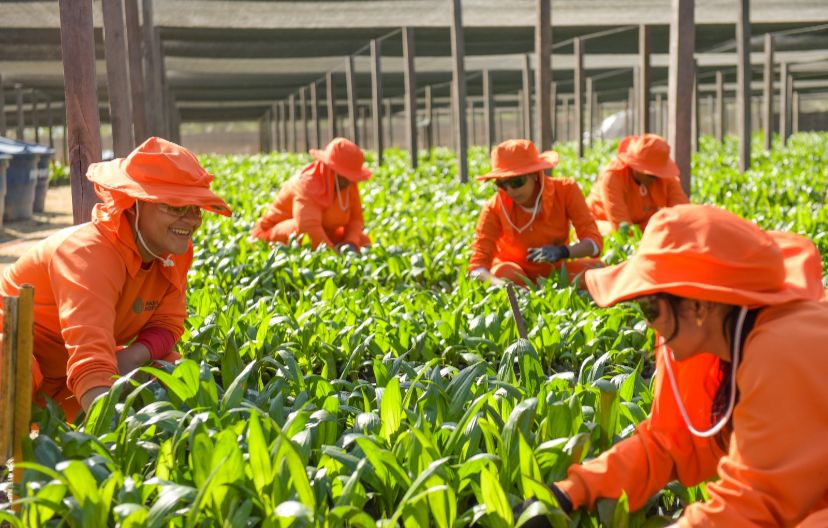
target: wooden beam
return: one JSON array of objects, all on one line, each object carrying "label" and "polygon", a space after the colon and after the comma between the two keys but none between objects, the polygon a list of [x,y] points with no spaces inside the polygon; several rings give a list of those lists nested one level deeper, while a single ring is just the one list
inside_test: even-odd
[{"label": "wooden beam", "polygon": [[281,118],[279,106],[275,101],[270,108],[272,118],[273,150],[277,152],[281,152]]},{"label": "wooden beam", "polygon": [[588,142],[589,148],[592,149],[593,145],[594,115],[595,109],[593,105],[594,94],[592,77],[587,77],[585,81],[585,96],[587,113],[587,117],[586,121],[587,125],[587,131],[589,135]]},{"label": "wooden beam", "polygon": [[302,147],[302,152],[307,152],[310,147],[310,141],[308,125],[308,118],[307,111],[308,107],[307,92],[307,87],[304,86],[299,89],[299,119],[301,126],[300,134],[303,142]]},{"label": "wooden beam", "polygon": [[147,122],[142,55],[142,39],[137,0],[124,0],[124,9],[126,25],[126,39],[128,56],[130,89],[132,113],[132,123],[134,140],[134,144],[141,144],[149,135],[147,129]]},{"label": "wooden beam", "polygon": [[312,135],[312,144],[313,148],[319,149],[321,144],[320,124],[319,111],[320,107],[316,81],[309,85],[310,93],[311,127]]},{"label": "wooden beam", "polygon": [[655,106],[654,121],[652,129],[657,134],[664,137],[663,122],[663,98],[662,94],[658,93],[655,96]]},{"label": "wooden beam", "polygon": [[550,91],[552,76],[551,60],[552,50],[551,0],[536,0],[535,54],[536,59],[535,74],[535,140],[538,150],[543,151],[551,148],[553,139],[552,128],[551,96]]},{"label": "wooden beam", "polygon": [[5,109],[5,92],[3,83],[2,74],[0,74],[0,136],[7,137],[7,123]]},{"label": "wooden beam", "polygon": [[372,118],[373,144],[376,154],[376,160],[378,166],[383,164],[384,139],[383,134],[382,111],[382,87],[381,52],[381,41],[373,38],[370,43],[371,65],[372,101]]},{"label": "wooden beam", "polygon": [[385,122],[384,128],[385,136],[385,140],[384,144],[388,149],[394,146],[393,127],[393,108],[391,99],[387,98],[383,102]]},{"label": "wooden beam", "polygon": [[281,123],[281,131],[280,135],[281,143],[281,151],[283,152],[288,151],[289,145],[289,131],[288,127],[289,123],[288,118],[288,110],[286,101],[283,100],[278,103]]},{"label": "wooden beam", "polygon": [[583,42],[579,36],[574,39],[574,63],[575,65],[574,78],[575,128],[577,147],[577,153],[579,158],[583,158],[584,154],[584,142],[583,138],[584,126],[584,93],[583,52]]},{"label": "wooden beam", "polygon": [[670,31],[670,57],[668,99],[669,106],[668,121],[668,141],[671,146],[674,158],[679,168],[681,183],[685,192],[689,197],[691,188],[691,123],[693,80],[693,68],[695,41],[694,0],[672,0],[672,7]]},{"label": "wooden beam", "polygon": [[23,105],[24,105],[23,96],[23,89],[21,83],[16,83],[14,86],[15,90],[17,117],[17,135],[16,139],[23,141],[25,139],[24,134],[25,123]]},{"label": "wooden beam", "polygon": [[736,93],[737,125],[739,144],[739,165],[742,172],[747,171],[751,164],[751,91],[750,86],[752,78],[750,58],[750,40],[751,36],[750,17],[750,0],[740,0],[738,5],[736,31],[737,57],[737,89]]},{"label": "wooden beam", "polygon": [[346,78],[348,106],[348,112],[350,125],[351,139],[354,143],[359,144],[360,140],[359,129],[357,121],[357,105],[356,100],[357,96],[356,89],[354,63],[354,56],[348,56],[346,60]]},{"label": "wooden beam", "polygon": [[570,123],[571,119],[570,114],[570,109],[569,98],[564,98],[563,101],[562,115],[563,127],[562,127],[564,132],[563,137],[563,141],[571,141],[571,128]]},{"label": "wooden beam", "polygon": [[145,61],[145,72],[147,131],[148,136],[157,136],[164,135],[163,128],[163,117],[165,113],[163,106],[163,85],[160,46],[158,39],[159,35],[153,23],[153,5],[152,0],[142,0],[144,57]]},{"label": "wooden beam", "polygon": [[425,110],[427,126],[426,127],[426,147],[430,155],[434,144],[434,119],[435,117],[433,107],[433,100],[432,87],[429,85],[425,87]]},{"label": "wooden beam", "polygon": [[791,126],[790,93],[789,85],[790,81],[789,66],[787,62],[780,63],[780,91],[779,95],[780,99],[780,137],[782,145],[785,146],[790,133]]},{"label": "wooden beam", "polygon": [[295,95],[291,94],[288,98],[288,111],[289,117],[288,140],[288,148],[290,152],[294,153],[298,152],[296,122],[296,112]]},{"label": "wooden beam", "polygon": [[107,80],[107,91],[109,99],[110,119],[114,156],[120,158],[124,158],[133,150],[134,146],[132,109],[130,97],[131,91],[129,74],[124,13],[122,0],[110,0],[102,2]]},{"label": "wooden beam", "polygon": [[715,75],[715,136],[719,144],[723,142],[726,129],[726,121],[724,97],[724,81],[722,71],[717,71]]},{"label": "wooden beam", "polygon": [[651,132],[650,117],[651,84],[650,45],[650,40],[648,28],[642,23],[639,27],[639,54],[638,77],[638,92],[637,96],[638,102],[638,134],[641,135]]},{"label": "wooden beam", "polygon": [[68,131],[70,179],[72,189],[73,219],[75,224],[89,222],[94,204],[98,201],[91,182],[85,177],[89,164],[101,161],[101,142],[95,66],[95,56],[92,2],[77,2],[70,0],[59,0],[61,29],[60,33],[63,62],[66,120]]},{"label": "wooden beam", "polygon": [[334,76],[333,72],[328,72],[326,75],[326,90],[328,137],[328,141],[332,141],[337,136],[336,107],[334,80]]},{"label": "wooden beam", "polygon": [[[54,132],[53,128],[54,124],[54,117],[52,111],[51,98],[46,97],[46,114],[47,118],[48,138],[49,147],[54,149]],[[0,101],[2,101],[1,97]]]},{"label": "wooden beam", "polygon": [[532,113],[532,86],[531,63],[529,54],[524,54],[522,64],[522,100],[523,122],[523,130],[522,135],[524,139],[532,140],[533,132]]},{"label": "wooden beam", "polygon": [[699,93],[698,70],[698,62],[694,60],[693,90],[692,95],[691,128],[691,152],[699,152],[700,127],[699,112]]},{"label": "wooden beam", "polygon": [[34,133],[34,142],[40,144],[40,135],[39,130],[40,126],[39,119],[39,104],[37,91],[33,90],[30,92],[30,96],[32,105],[31,117],[32,125]]},{"label": "wooden beam", "polygon": [[773,123],[774,111],[773,104],[774,50],[774,39],[772,33],[765,33],[764,38],[764,55],[763,88],[763,114],[764,136],[764,146],[766,150],[771,150],[774,128]]},{"label": "wooden beam", "polygon": [[558,140],[559,130],[558,132],[557,117],[557,83],[553,81],[554,82],[550,82],[550,98],[549,96],[550,104],[550,129],[551,133],[550,140],[553,143]]},{"label": "wooden beam", "polygon": [[406,141],[409,152],[411,167],[416,169],[418,165],[417,109],[415,58],[416,53],[414,35],[414,29],[410,27],[402,27],[402,44],[403,48],[405,103],[406,128]]},{"label": "wooden beam", "polygon": [[491,72],[486,68],[482,73],[482,85],[485,135],[485,145],[488,152],[495,144],[495,121],[494,117],[495,111],[495,106]]},{"label": "wooden beam", "polygon": [[466,112],[466,96],[465,65],[465,48],[462,18],[462,9],[461,0],[451,0],[451,28],[452,72],[453,85],[452,96],[452,105],[455,127],[455,133],[458,164],[458,175],[462,183],[468,182],[467,135]]},{"label": "wooden beam", "polygon": [[792,134],[796,134],[800,131],[799,129],[800,107],[800,95],[798,91],[794,90],[792,85],[792,92],[791,96],[792,102],[791,108],[792,106],[791,130]]},{"label": "wooden beam", "polygon": [[636,87],[635,86],[628,88],[626,104],[625,108],[628,119],[625,120],[625,130],[627,131],[626,135],[634,135],[636,132],[636,122],[635,101]]}]

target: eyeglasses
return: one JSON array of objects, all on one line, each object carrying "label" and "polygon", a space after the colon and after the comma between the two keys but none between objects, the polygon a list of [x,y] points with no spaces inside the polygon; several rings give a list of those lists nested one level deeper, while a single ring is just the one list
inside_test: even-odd
[{"label": "eyeglasses", "polygon": [[645,295],[632,300],[639,306],[639,307],[647,321],[652,322],[659,317],[660,313],[659,302],[659,297],[656,295]]},{"label": "eyeglasses", "polygon": [[195,205],[177,206],[168,205],[168,204],[159,203],[157,205],[160,210],[165,213],[180,219],[186,216],[200,219],[202,216],[202,212],[200,207]]},{"label": "eyeglasses", "polygon": [[499,188],[504,189],[509,188],[513,189],[517,189],[525,185],[528,179],[528,175],[521,175],[523,176],[512,177],[512,178],[496,180],[495,183]]}]

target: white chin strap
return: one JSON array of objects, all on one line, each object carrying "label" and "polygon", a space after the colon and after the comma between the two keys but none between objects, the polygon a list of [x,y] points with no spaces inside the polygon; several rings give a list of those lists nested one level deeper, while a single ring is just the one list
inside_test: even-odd
[{"label": "white chin strap", "polygon": [[134,225],[135,231],[137,235],[139,243],[143,246],[146,251],[150,253],[153,257],[161,261],[164,267],[175,267],[175,262],[171,259],[169,255],[165,258],[158,255],[151,250],[144,240],[140,231],[138,227],[138,222],[140,213],[139,208],[137,200],[135,203],[136,213]]},{"label": "white chin strap", "polygon": [[684,405],[680,398],[676,381],[672,370],[671,363],[674,359],[672,353],[662,340],[661,347],[663,351],[665,366],[677,406],[685,423],[692,434],[702,438],[709,438],[719,433],[727,424],[732,414],[735,403],[736,393],[736,373],[740,359],[741,347],[741,340],[744,323],[748,310],[747,306],[742,306],[738,316],[732,347],[731,383],[728,407],[722,419],[707,431],[700,431],[694,428]]}]

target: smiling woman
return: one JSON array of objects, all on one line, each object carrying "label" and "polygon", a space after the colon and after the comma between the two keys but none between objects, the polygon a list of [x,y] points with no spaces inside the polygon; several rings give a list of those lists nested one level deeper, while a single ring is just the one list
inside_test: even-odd
[{"label": "smiling woman", "polygon": [[115,375],[127,373],[151,360],[176,360],[174,346],[184,330],[186,280],[192,257],[192,235],[201,224],[201,208],[229,217],[230,211],[226,203],[208,188],[213,180],[190,151],[160,138],[150,138],[125,158],[91,165],[87,174],[102,202],[95,206],[90,223],[64,229],[37,244],[6,271],[0,283],[0,293],[14,296],[22,283],[35,286],[35,321],[33,380],[34,394],[41,404],[46,395],[61,405],[70,420],[113,384]]}]

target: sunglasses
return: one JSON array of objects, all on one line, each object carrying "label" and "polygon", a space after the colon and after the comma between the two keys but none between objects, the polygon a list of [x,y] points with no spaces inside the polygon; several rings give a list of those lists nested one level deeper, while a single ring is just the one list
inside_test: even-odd
[{"label": "sunglasses", "polygon": [[659,297],[656,295],[645,295],[632,300],[639,306],[639,307],[646,320],[652,322],[659,317],[660,313],[659,302]]},{"label": "sunglasses", "polygon": [[500,189],[507,189],[505,188],[517,189],[525,185],[528,180],[529,176],[527,175],[524,175],[506,179],[496,180],[495,183]]},{"label": "sunglasses", "polygon": [[194,218],[202,218],[202,212],[200,207],[195,205],[179,206],[175,206],[159,203],[157,205],[160,210],[165,213],[180,219],[186,216]]}]

